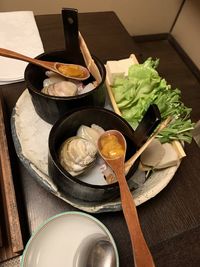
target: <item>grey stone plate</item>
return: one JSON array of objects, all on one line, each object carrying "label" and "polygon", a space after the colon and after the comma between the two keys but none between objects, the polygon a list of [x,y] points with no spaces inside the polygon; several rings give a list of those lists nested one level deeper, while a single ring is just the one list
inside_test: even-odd
[{"label": "grey stone plate", "polygon": [[[102,203],[93,203],[81,202],[80,200],[69,197],[71,196],[64,195],[58,190],[56,186],[48,175],[48,138],[52,125],[47,123],[40,118],[35,111],[28,90],[25,90],[18,100],[12,114],[11,123],[13,140],[17,154],[21,161],[28,170],[33,178],[37,180],[44,188],[73,206],[84,211],[92,213],[97,213],[121,210],[121,203],[120,198]],[[133,185],[137,184],[139,187],[131,192],[135,201],[136,205],[142,204],[156,195],[170,182],[179,166],[180,165],[153,172],[147,180],[143,179],[145,174],[138,170],[131,179]]]}]

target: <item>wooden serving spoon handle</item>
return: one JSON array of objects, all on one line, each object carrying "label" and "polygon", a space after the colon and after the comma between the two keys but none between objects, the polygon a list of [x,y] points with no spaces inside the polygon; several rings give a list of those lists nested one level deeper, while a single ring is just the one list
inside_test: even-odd
[{"label": "wooden serving spoon handle", "polygon": [[[78,80],[86,80],[90,75],[89,71],[84,67],[79,65],[73,64],[69,64],[54,62],[52,62],[40,60],[23,55],[14,51],[9,50],[2,48],[0,48],[0,55],[3,56],[20,60],[32,63],[39,66],[52,71],[59,74],[60,75],[64,76],[66,78],[72,78]],[[60,70],[60,67],[64,67],[65,69],[65,71]],[[77,70],[77,68],[79,68],[78,72]],[[66,70],[67,67],[67,72]]]},{"label": "wooden serving spoon handle", "polygon": [[135,267],[155,267],[153,259],[150,251],[147,245],[142,232],[140,225],[136,208],[134,200],[126,181],[123,170],[124,170],[124,166],[123,165],[120,169],[119,165],[124,163],[119,161],[116,166],[117,167],[113,169],[117,177],[119,184],[122,207],[122,208],[124,215],[128,228],[131,240],[133,250],[134,260]]},{"label": "wooden serving spoon handle", "polygon": [[122,208],[126,222],[129,232],[132,244],[133,255],[134,257],[135,267],[155,267],[153,259],[150,251],[147,245],[142,232],[139,221],[137,211],[134,200],[129,188],[125,177],[124,168],[124,162],[126,150],[126,141],[123,135],[119,131],[115,130],[109,130],[100,136],[98,143],[98,149],[100,154],[103,158],[108,164],[114,172],[117,178],[119,185],[120,193]]},{"label": "wooden serving spoon handle", "polygon": [[54,63],[46,61],[42,61],[34,58],[31,58],[29,57],[14,51],[9,50],[4,48],[0,48],[0,55],[2,56],[11,58],[21,60],[27,62],[32,63],[45,68],[54,69]]}]

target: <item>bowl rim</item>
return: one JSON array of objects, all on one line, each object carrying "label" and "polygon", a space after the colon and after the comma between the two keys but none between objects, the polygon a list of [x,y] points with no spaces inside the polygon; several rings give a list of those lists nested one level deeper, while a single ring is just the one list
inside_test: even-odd
[{"label": "bowl rim", "polygon": [[[62,124],[63,121],[68,118],[72,115],[77,112],[79,112],[82,110],[97,110],[114,115],[116,117],[124,124],[129,128],[130,132],[134,133],[134,130],[128,122],[123,118],[114,112],[103,107],[96,107],[88,106],[86,107],[76,108],[68,112],[58,119],[51,129],[49,135],[48,141],[49,155],[54,165],[61,174],[72,182],[76,182],[82,186],[93,189],[108,189],[120,187],[119,186],[117,181],[113,183],[104,185],[100,185],[90,184],[83,181],[73,176],[67,171],[65,169],[60,163],[58,159],[57,154],[52,144],[52,139],[54,138],[56,130],[58,129],[60,124]],[[131,178],[130,173],[132,169],[137,164],[135,161],[135,163],[131,168],[126,176],[126,177]]]},{"label": "bowl rim", "polygon": [[[101,60],[96,57],[97,56],[92,55],[92,57],[96,63],[98,63],[102,70],[102,76],[101,74],[102,80],[93,90],[92,90],[83,94],[78,95],[74,96],[66,96],[68,97],[61,96],[63,97],[57,96],[53,96],[42,93],[39,89],[36,89],[30,82],[28,78],[27,80],[27,76],[29,72],[29,70],[33,64],[29,63],[26,67],[24,73],[24,77],[28,90],[29,90],[40,96],[44,97],[48,99],[55,100],[74,100],[84,98],[84,97],[89,95],[93,93],[91,92],[98,90],[98,88],[102,86],[105,82],[106,74],[106,69],[104,65]],[[35,57],[37,59],[41,59],[42,56],[47,56],[45,55],[62,52],[66,51],[64,50],[52,50],[54,51],[45,52]],[[36,66],[36,67],[41,68],[43,67]]]}]

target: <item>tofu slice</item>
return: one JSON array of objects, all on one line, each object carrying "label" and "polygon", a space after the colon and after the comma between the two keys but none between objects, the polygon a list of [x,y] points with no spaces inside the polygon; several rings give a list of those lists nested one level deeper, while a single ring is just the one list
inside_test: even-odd
[{"label": "tofu slice", "polygon": [[130,67],[130,66],[134,64],[134,62],[132,58],[127,58],[125,59],[119,60],[118,63],[125,73],[125,77],[129,76],[128,75],[128,71]]},{"label": "tofu slice", "polygon": [[128,76],[128,71],[130,66],[134,64],[134,62],[132,58],[127,58],[125,59],[124,59],[116,61],[107,61],[106,66],[107,73],[107,77],[109,85],[113,85],[116,78],[122,78]]},{"label": "tofu slice", "polygon": [[120,66],[118,63],[118,61],[107,61],[106,66],[107,74],[107,78],[110,85],[113,85],[116,78],[123,78],[125,76],[125,72]]}]

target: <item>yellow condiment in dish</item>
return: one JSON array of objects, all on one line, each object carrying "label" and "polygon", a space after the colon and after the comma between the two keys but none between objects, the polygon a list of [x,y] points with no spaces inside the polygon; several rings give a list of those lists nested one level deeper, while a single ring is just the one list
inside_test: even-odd
[{"label": "yellow condiment in dish", "polygon": [[113,134],[109,135],[107,135],[103,136],[100,140],[101,150],[102,155],[107,158],[111,159],[115,159],[120,157],[123,156],[125,151],[124,151],[123,147],[119,142],[117,137]]},{"label": "yellow condiment in dish", "polygon": [[85,76],[85,74],[83,70],[77,65],[78,66],[74,65],[59,65],[58,67],[58,71],[66,76],[75,77],[80,77],[80,78]]}]

